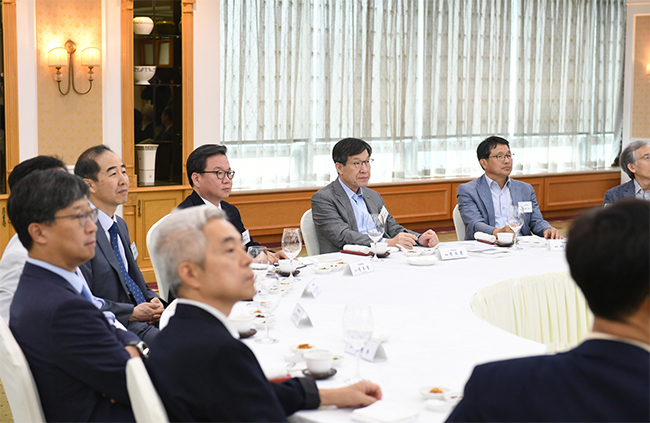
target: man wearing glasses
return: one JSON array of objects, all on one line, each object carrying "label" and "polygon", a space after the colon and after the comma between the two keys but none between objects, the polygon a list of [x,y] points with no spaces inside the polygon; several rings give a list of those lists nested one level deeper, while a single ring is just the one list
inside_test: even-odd
[{"label": "man wearing glasses", "polygon": [[354,138],[344,138],[333,147],[332,155],[339,177],[334,181],[314,194],[311,199],[313,220],[316,227],[321,254],[339,251],[345,244],[370,245],[371,239],[366,233],[366,224],[370,218],[370,214],[381,214],[385,223],[385,235],[388,246],[401,245],[409,249],[417,244],[427,247],[435,246],[439,241],[434,231],[430,229],[422,234],[409,230],[398,224],[388,212],[380,194],[367,187],[371,172],[372,158],[372,147],[365,141]]},{"label": "man wearing glasses", "polygon": [[[189,183],[193,187],[193,191],[177,208],[182,209],[206,204],[214,206],[222,210],[226,213],[229,222],[233,224],[242,236],[242,240],[246,247],[261,245],[252,239],[248,230],[244,227],[239,210],[234,206],[225,201],[230,195],[232,190],[232,183],[235,173],[231,168],[226,154],[227,150],[225,145],[207,144],[196,148],[188,157],[186,166]],[[269,251],[269,260],[273,265],[281,258],[287,258],[283,252],[276,253]]]},{"label": "man wearing glasses", "polygon": [[650,142],[646,141],[636,141],[631,143],[621,152],[620,159],[620,165],[623,171],[629,176],[631,180],[625,183],[610,189],[605,194],[604,201],[604,205],[610,204],[625,198],[635,198],[650,201]]},{"label": "man wearing glasses", "polygon": [[480,143],[477,149],[477,156],[485,174],[479,178],[459,186],[457,192],[459,210],[466,227],[465,240],[473,240],[475,232],[481,232],[495,235],[500,232],[513,232],[507,223],[510,206],[518,206],[524,212],[524,223],[521,229],[522,235],[531,235],[531,232],[539,236],[557,239],[562,238],[560,232],[544,220],[538,205],[533,187],[525,182],[514,180],[509,177],[513,166],[513,156],[510,150],[508,141],[503,138],[495,136],[490,136]]}]

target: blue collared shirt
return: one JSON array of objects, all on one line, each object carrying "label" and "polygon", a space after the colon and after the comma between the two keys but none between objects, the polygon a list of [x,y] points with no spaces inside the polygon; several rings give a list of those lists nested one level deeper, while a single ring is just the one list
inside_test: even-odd
[{"label": "blue collared shirt", "polygon": [[485,174],[484,176],[487,183],[490,188],[495,216],[495,228],[501,228],[507,226],[507,221],[509,209],[512,204],[512,199],[509,187],[511,179],[508,177],[503,189],[500,188],[498,183],[490,178]]},{"label": "blue collared shirt", "polygon": [[[109,230],[113,223],[117,223],[115,216],[112,218],[102,211],[90,203],[91,207],[98,210],[97,217],[106,237],[112,246],[111,237]],[[128,261],[125,254],[124,246],[122,242],[118,242],[118,248],[120,252],[123,262],[128,273],[129,267]]]},{"label": "blue collared shirt", "polygon": [[367,223],[370,219],[370,214],[364,199],[362,189],[359,189],[360,193],[358,194],[353,191],[348,187],[339,179],[338,180],[345,191],[350,200],[355,216],[357,223],[357,232],[365,234],[367,232],[366,227]]},{"label": "blue collared shirt", "polygon": [[634,178],[633,182],[635,190],[634,189],[635,194],[635,198],[643,200],[650,200],[650,191],[644,191],[643,189],[638,182]]}]

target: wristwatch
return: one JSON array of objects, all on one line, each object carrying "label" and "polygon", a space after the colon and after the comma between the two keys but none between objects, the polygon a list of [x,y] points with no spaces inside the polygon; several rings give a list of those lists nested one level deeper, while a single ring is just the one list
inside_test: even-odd
[{"label": "wristwatch", "polygon": [[126,346],[134,346],[138,351],[141,357],[144,359],[148,358],[149,354],[149,348],[147,344],[143,341],[141,340],[137,340],[139,341],[131,341],[126,344]]}]

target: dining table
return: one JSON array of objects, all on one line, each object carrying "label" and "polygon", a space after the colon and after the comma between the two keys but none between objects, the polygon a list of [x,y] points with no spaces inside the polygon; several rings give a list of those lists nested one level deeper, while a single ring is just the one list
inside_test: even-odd
[{"label": "dining table", "polygon": [[[337,356],[336,375],[317,381],[318,388],[336,388],[345,386],[356,370],[356,357],[347,351],[341,322],[346,305],[365,304],[371,307],[373,319],[373,341],[377,347],[376,354],[360,361],[361,378],[380,385],[383,396],[381,402],[383,410],[394,410],[397,422],[400,415],[409,416],[406,421],[429,422],[444,422],[453,408],[453,403],[436,409],[429,409],[420,391],[435,387],[462,394],[464,386],[476,365],[487,362],[548,353],[544,344],[520,337],[490,324],[475,315],[471,306],[472,297],[480,290],[510,278],[566,271],[568,266],[563,249],[549,250],[540,241],[529,242],[522,236],[519,249],[502,248],[495,254],[488,253],[500,247],[487,246],[490,250],[483,252],[485,245],[476,241],[441,243],[431,257],[449,256],[450,251],[461,251],[460,258],[440,259],[430,266],[408,264],[406,252],[392,249],[388,257],[373,261],[367,256],[339,252],[301,258],[299,278],[283,296],[274,314],[275,320],[268,331],[277,343],[264,345],[255,341],[263,335],[263,327],[259,326],[257,335],[241,340],[253,351],[268,377],[288,372],[292,376],[303,376],[305,363],[297,359],[291,348],[301,344],[327,350]],[[323,406],[314,410],[301,410],[288,418],[295,422],[338,422],[353,421],[353,409]],[[250,302],[238,302],[230,315],[255,312],[255,304]],[[345,262],[341,267],[326,274],[315,273],[318,265]],[[299,323],[294,320],[298,310],[302,310],[303,318]],[[353,274],[353,268],[363,270]]]}]

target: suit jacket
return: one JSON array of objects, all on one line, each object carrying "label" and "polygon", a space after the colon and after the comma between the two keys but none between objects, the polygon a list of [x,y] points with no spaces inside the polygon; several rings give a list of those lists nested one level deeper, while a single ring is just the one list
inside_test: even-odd
[{"label": "suit jacket", "polygon": [[[472,181],[459,185],[457,192],[457,196],[460,213],[466,228],[465,240],[474,240],[474,232],[482,232],[490,234],[494,231],[496,222],[494,208],[490,188],[483,176]],[[524,213],[525,220],[521,230],[521,235],[531,235],[531,232],[543,237],[545,230],[552,226],[543,219],[533,187],[529,184],[521,181],[510,179],[510,191],[513,205],[517,205],[519,202],[528,201],[532,203],[532,213]]]},{"label": "suit jacket", "polygon": [[634,180],[631,180],[623,184],[617,186],[606,191],[604,199],[603,205],[610,204],[623,199],[628,198],[635,198],[635,191]]},{"label": "suit jacket", "polygon": [[636,421],[650,421],[650,354],[642,348],[621,342],[595,339],[585,341],[575,349],[556,355],[523,358],[481,365],[476,367],[465,388],[464,398],[449,417],[448,421],[512,421],[527,422],[558,421]]},{"label": "suit jacket", "polygon": [[147,365],[152,380],[166,408],[170,421],[238,421],[286,421],[286,416],[302,408],[317,408],[320,402],[315,382],[307,378],[293,379],[280,384],[269,382],[265,377],[252,351],[244,344],[232,336],[221,321],[207,311],[195,306],[181,303],[177,307],[175,315],[153,343]]},{"label": "suit jacket", "polygon": [[[33,374],[47,421],[134,421],[126,386],[125,368],[129,355],[123,346],[128,342],[138,339],[134,334],[116,329],[108,323],[101,311],[75,291],[67,281],[55,273],[30,263],[26,263],[11,306],[10,328],[26,357]],[[111,404],[110,398],[117,400],[116,404]]]},{"label": "suit jacket", "polygon": [[[94,295],[105,300],[105,309],[113,312],[118,320],[130,331],[134,332],[142,339],[149,344],[158,333],[157,327],[146,322],[130,322],[129,318],[133,312],[135,303],[122,275],[110,241],[107,237],[104,230],[97,221],[98,230],[96,235],[97,241],[95,257],[81,266],[80,268],[88,284]],[[141,289],[146,300],[149,301],[154,298],[160,298],[147,285],[131,251],[129,235],[127,225],[121,217],[117,216],[117,221],[120,238],[123,245],[129,269],[129,274],[134,281]]]},{"label": "suit jacket", "polygon": [[[221,201],[221,208],[226,214],[229,222],[233,224],[240,234],[246,231],[246,230],[242,221],[240,213],[236,206],[230,204],[224,201]],[[179,210],[191,207],[205,205],[205,203],[199,195],[194,190],[185,200],[178,205]],[[246,245],[247,248],[251,246],[261,245],[253,240],[252,236],[250,240]]]},{"label": "suit jacket", "polygon": [[[360,233],[352,205],[347,194],[337,179],[316,192],[311,198],[312,216],[316,228],[321,254],[338,251],[346,244],[364,245],[369,246],[372,240],[367,235]],[[367,187],[362,187],[362,193],[369,213],[379,213],[384,205],[383,199],[379,193]],[[417,236],[421,234],[406,229],[397,223],[389,213],[386,223],[385,236],[392,238],[401,232],[407,232]]]}]

